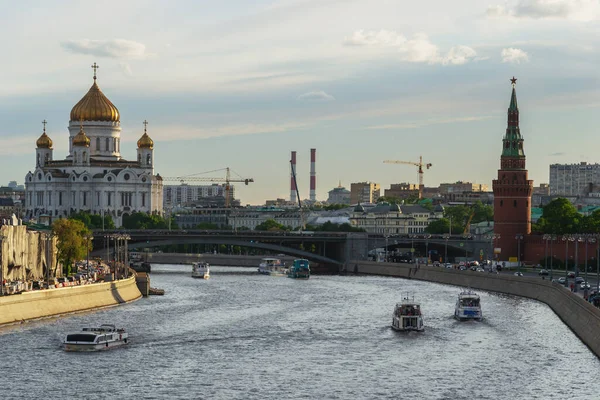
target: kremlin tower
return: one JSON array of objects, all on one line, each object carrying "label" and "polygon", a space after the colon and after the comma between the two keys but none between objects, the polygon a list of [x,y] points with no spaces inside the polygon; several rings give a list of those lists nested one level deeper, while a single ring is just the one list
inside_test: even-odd
[{"label": "kremlin tower", "polygon": [[511,78],[512,90],[510,105],[508,109],[508,121],[505,135],[502,140],[503,144],[501,158],[501,163],[497,179],[493,180],[494,204],[494,233],[499,236],[495,247],[500,248],[499,260],[507,260],[511,257],[519,257],[523,261],[525,237],[531,233],[531,197],[533,189],[533,181],[528,179],[528,172],[526,168],[526,158],[523,148],[524,139],[521,135],[519,127],[519,113],[515,88],[517,79]]}]

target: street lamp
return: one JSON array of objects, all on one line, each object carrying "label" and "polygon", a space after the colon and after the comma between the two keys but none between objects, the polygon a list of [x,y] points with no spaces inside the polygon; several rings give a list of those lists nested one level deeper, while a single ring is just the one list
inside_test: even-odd
[{"label": "street lamp", "polygon": [[519,272],[521,269],[521,259],[520,244],[524,237],[523,234],[517,234],[515,237],[518,243],[518,252],[517,256],[518,260],[518,266]]},{"label": "street lamp", "polygon": [[585,279],[584,296],[587,300],[588,294],[588,286],[587,288],[588,282],[588,244],[593,244],[597,241],[594,237],[586,235],[585,260]]},{"label": "street lamp", "polygon": [[548,242],[551,238],[551,235],[547,234],[544,234],[543,236],[543,240],[545,240],[545,249],[544,268],[547,269],[548,269]]},{"label": "street lamp", "polygon": [[465,249],[465,267],[467,263],[467,245],[466,241],[472,237],[472,235],[470,234],[466,234],[462,236],[465,241],[464,245]]},{"label": "street lamp", "polygon": [[553,250],[553,242],[557,239],[556,235],[551,235],[551,243],[552,243],[550,247],[550,279],[552,282],[553,278],[553,257],[554,259]]},{"label": "street lamp", "polygon": [[384,258],[384,262],[388,262],[388,239],[389,235],[386,234],[384,237],[385,237],[385,249]]},{"label": "street lamp", "polygon": [[570,235],[564,235],[562,238],[563,242],[564,240],[566,245],[565,262],[565,284],[564,282],[565,287],[568,287],[568,263],[569,259],[568,246],[569,241],[573,241],[575,240],[574,236]]},{"label": "street lamp", "polygon": [[415,239],[417,235],[413,234],[409,234],[409,238],[411,238],[411,257],[414,265],[415,263],[416,265],[415,256],[414,239]]},{"label": "street lamp", "polygon": [[4,256],[3,246],[4,240],[8,237],[4,235],[0,235],[0,296],[4,296],[4,259],[3,254]]},{"label": "street lamp", "polygon": [[90,234],[86,234],[84,237],[84,238],[86,242],[86,250],[87,254],[86,263],[86,268],[89,273],[89,255],[90,241],[93,240],[93,236]]},{"label": "street lamp", "polygon": [[430,234],[425,234],[424,237],[426,241],[426,266],[429,265],[429,258],[430,260],[428,249],[428,241],[431,236]]},{"label": "street lamp", "polygon": [[446,264],[448,262],[447,257],[447,252],[448,240],[450,237],[450,235],[449,234],[445,234],[441,237],[445,240],[445,246],[444,263]]}]

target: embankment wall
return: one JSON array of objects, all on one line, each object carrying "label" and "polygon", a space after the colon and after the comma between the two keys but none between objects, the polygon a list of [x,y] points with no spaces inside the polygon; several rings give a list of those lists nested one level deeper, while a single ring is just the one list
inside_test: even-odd
[{"label": "embankment wall", "polygon": [[391,276],[428,281],[496,292],[514,295],[538,300],[548,305],[563,321],[596,355],[600,358],[600,310],[561,285],[535,277],[519,277],[511,275],[483,273],[468,271],[462,271],[436,267],[423,267],[417,268],[411,264],[400,264],[359,261],[353,261],[348,266],[347,272]]},{"label": "embankment wall", "polygon": [[27,292],[21,294],[0,297],[0,325],[13,323],[28,320],[117,305],[136,300],[142,296],[136,285],[135,275],[129,278],[117,281],[78,286]]}]

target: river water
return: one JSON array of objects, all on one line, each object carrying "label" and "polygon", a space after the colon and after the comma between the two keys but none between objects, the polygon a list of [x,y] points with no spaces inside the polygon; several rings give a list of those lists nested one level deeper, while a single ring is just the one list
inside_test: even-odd
[{"label": "river water", "polygon": [[[362,276],[314,276],[304,281],[258,275],[254,269],[213,267],[209,281],[191,279],[189,266],[153,266],[152,286],[166,289],[166,295],[146,298],[124,306],[22,324],[0,329],[0,399],[330,399],[600,399],[600,362],[553,313],[546,305],[525,299],[481,292],[484,317],[483,322],[458,322],[452,318],[458,287],[393,278]],[[131,340],[128,346],[98,353],[65,353],[60,346],[61,334],[96,324],[113,323],[128,330]],[[426,331],[422,333],[398,333],[389,328],[394,305],[407,292],[414,293],[424,312]]]}]

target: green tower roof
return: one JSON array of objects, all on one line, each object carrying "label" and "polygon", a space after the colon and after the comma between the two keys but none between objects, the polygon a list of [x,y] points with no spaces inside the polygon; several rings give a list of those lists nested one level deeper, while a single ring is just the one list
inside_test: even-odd
[{"label": "green tower roof", "polygon": [[508,120],[506,133],[503,139],[503,146],[502,157],[516,157],[518,158],[525,157],[523,146],[524,141],[520,133],[519,122],[519,112],[515,87],[517,79],[513,77],[511,80],[512,86],[510,105],[508,109]]}]

